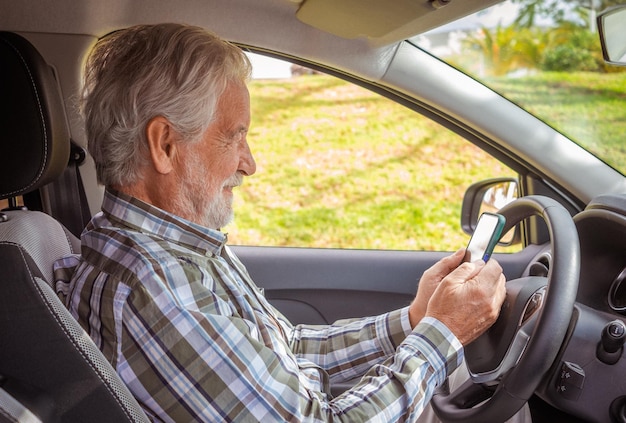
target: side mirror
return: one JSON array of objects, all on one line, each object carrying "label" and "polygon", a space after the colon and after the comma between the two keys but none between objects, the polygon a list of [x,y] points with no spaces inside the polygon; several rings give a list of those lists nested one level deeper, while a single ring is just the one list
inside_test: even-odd
[{"label": "side mirror", "polygon": [[598,15],[597,22],[604,59],[607,63],[617,65],[626,66],[626,5],[619,5],[605,10]]},{"label": "side mirror", "polygon": [[[501,208],[514,200],[518,197],[518,184],[516,179],[512,178],[496,178],[482,181],[472,184],[467,190],[464,196],[461,214],[461,225],[464,232],[471,235],[474,231],[479,217],[484,211],[496,212]],[[509,245],[516,244],[519,240],[519,232],[517,226],[501,238],[500,244]]]}]

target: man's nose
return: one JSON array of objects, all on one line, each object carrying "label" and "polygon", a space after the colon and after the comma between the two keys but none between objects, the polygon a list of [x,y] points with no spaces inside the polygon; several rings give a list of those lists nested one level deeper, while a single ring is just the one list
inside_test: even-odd
[{"label": "man's nose", "polygon": [[255,161],[248,143],[247,144],[247,140],[243,145],[243,149],[242,153],[240,157],[240,163],[239,170],[247,176],[253,175],[256,171],[256,163]]}]

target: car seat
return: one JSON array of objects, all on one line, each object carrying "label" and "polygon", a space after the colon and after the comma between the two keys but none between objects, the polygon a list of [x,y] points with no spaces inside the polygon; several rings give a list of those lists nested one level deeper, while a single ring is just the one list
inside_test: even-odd
[{"label": "car seat", "polygon": [[[14,208],[0,212],[0,422],[30,421],[73,422],[148,422],[148,418],[113,368],[62,304],[52,288],[53,261],[78,251],[79,240],[47,213]],[[70,138],[62,99],[53,71],[30,42],[16,33],[0,32],[0,162],[0,201],[34,193],[60,176],[68,164],[70,152]]]}]

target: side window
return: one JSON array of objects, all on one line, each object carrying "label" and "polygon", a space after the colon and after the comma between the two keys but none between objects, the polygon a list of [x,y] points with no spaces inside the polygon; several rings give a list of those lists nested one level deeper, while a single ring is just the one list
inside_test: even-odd
[{"label": "side window", "polygon": [[498,176],[516,176],[513,172],[472,144],[434,122],[373,92],[331,76],[311,72],[294,66],[289,76],[278,78],[254,78],[250,85],[252,120],[248,141],[257,162],[257,174],[246,179],[235,195],[235,221],[226,228],[231,243],[242,245],[287,246],[336,248],[453,251],[466,244],[468,237],[460,228],[461,203],[466,187],[477,181]]},{"label": "side window", "polygon": [[0,211],[16,207],[22,207],[24,204],[23,198],[20,196],[12,200],[15,202],[13,204],[7,199],[0,200]]}]

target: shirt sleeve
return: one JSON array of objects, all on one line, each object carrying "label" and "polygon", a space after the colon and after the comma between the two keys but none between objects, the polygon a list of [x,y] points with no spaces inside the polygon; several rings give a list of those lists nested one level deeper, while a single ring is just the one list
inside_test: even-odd
[{"label": "shirt sleeve", "polygon": [[394,353],[399,345],[411,331],[408,315],[408,307],[378,316],[356,319],[340,320],[331,325],[305,325],[301,324],[293,327],[289,339],[291,348],[296,355],[317,364],[329,374],[331,383],[354,379],[361,376],[374,365],[379,363]]},{"label": "shirt sleeve", "polygon": [[[424,319],[397,347],[395,353],[370,368],[357,386],[334,399],[321,390],[312,389],[302,379],[301,364],[285,342],[285,349],[268,347],[255,322],[239,317],[234,309],[230,313],[226,305],[214,308],[214,314],[172,306],[172,301],[156,301],[145,289],[135,288],[128,296],[123,308],[120,359],[117,364],[118,373],[150,414],[166,421],[212,421],[319,422],[412,421],[418,417],[436,387],[462,359],[462,350],[458,341],[444,325],[433,319]],[[374,319],[374,327],[391,318]]]},{"label": "shirt sleeve", "polygon": [[[463,359],[463,350],[459,341],[445,325],[433,318],[424,318],[400,345],[395,353],[381,364],[373,366],[355,387],[333,400],[333,405],[339,405],[339,410],[360,403],[360,408],[354,414],[351,421],[406,421],[413,422],[418,418],[432,397],[437,386],[441,385],[447,376],[459,366]],[[376,404],[386,404],[377,408]],[[371,399],[363,395],[371,395]]]}]

